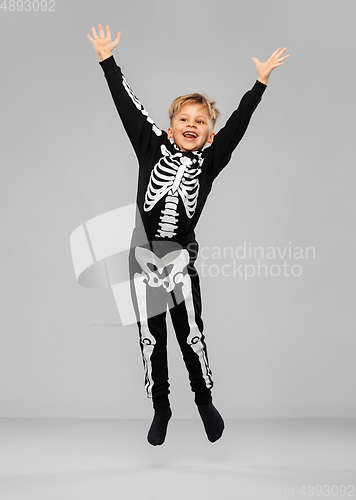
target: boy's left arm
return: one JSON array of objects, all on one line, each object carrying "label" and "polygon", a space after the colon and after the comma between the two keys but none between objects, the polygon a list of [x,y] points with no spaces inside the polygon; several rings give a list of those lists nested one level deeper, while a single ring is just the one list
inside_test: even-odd
[{"label": "boy's left arm", "polygon": [[253,113],[257,107],[267,86],[256,79],[254,86],[248,91],[244,95],[241,100],[237,109],[232,114],[223,128],[221,128],[214,138],[212,145],[208,148],[207,155],[212,156],[210,161],[212,178],[215,179],[230,160],[232,154],[244,135]]},{"label": "boy's left arm", "polygon": [[226,124],[216,135],[212,145],[209,149],[212,156],[212,175],[213,179],[217,176],[230,160],[232,153],[241,140],[247,128],[253,113],[261,100],[263,94],[267,87],[268,80],[273,69],[283,64],[283,60],[290,56],[286,55],[282,59],[281,55],[287,50],[286,46],[282,51],[279,47],[270,57],[266,62],[262,63],[255,57],[251,58],[254,60],[258,74],[258,78],[252,88],[244,94],[237,109],[232,114]]}]

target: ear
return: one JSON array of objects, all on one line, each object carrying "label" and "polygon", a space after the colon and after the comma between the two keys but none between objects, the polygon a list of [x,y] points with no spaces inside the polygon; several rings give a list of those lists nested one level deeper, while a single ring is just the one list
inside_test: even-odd
[{"label": "ear", "polygon": [[213,143],[214,138],[215,134],[216,133],[212,132],[211,133],[208,138],[207,142],[211,144],[212,143]]},{"label": "ear", "polygon": [[167,131],[168,137],[169,138],[173,138],[173,134],[172,127],[169,127]]}]

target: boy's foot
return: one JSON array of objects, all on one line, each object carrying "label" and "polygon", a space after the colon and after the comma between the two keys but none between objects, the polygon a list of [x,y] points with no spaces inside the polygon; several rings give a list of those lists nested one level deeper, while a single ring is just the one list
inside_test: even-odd
[{"label": "boy's foot", "polygon": [[222,417],[218,411],[211,402],[203,405],[197,405],[199,413],[203,422],[207,436],[210,442],[214,442],[218,440],[221,436],[224,429],[224,422]]},{"label": "boy's foot", "polygon": [[172,415],[171,407],[156,409],[152,423],[150,428],[148,434],[147,438],[149,443],[154,446],[163,444],[165,440],[167,430],[167,426],[170,419]]}]

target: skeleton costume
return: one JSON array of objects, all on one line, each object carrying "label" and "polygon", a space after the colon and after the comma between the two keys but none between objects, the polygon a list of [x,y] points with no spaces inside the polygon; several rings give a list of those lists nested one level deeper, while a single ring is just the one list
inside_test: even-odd
[{"label": "skeleton costume", "polygon": [[[167,133],[157,127],[133,92],[113,56],[100,62],[117,110],[136,154],[139,164],[137,204],[143,227],[137,217],[129,259],[132,299],[136,313],[145,375],[146,396],[153,399],[154,409],[169,407],[169,381],[168,383],[166,314],[168,308],[189,376],[191,388],[195,395],[197,405],[212,402],[211,391],[213,385],[212,374],[209,365],[201,315],[202,307],[198,274],[194,264],[198,254],[198,244],[195,238],[195,228],[214,180],[230,160],[232,153],[244,135],[252,115],[260,101],[267,86],[257,80],[251,89],[244,94],[237,109],[233,112],[226,124],[216,135],[211,146],[192,152],[184,152],[168,138]],[[139,244],[144,231],[149,244]]]}]

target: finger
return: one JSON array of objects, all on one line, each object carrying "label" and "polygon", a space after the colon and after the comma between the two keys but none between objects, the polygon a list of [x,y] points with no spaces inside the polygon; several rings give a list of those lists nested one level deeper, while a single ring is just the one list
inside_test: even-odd
[{"label": "finger", "polygon": [[274,58],[278,52],[281,48],[280,46],[279,48],[275,50],[275,51],[270,57],[270,58]]},{"label": "finger", "polygon": [[116,36],[114,40],[115,47],[119,44],[121,37],[121,31],[119,31]]},{"label": "finger", "polygon": [[89,33],[88,35],[87,33],[87,38],[92,42],[94,42],[94,40]]},{"label": "finger", "polygon": [[111,34],[110,29],[108,25],[106,25],[106,35],[111,41]]},{"label": "finger", "polygon": [[94,27],[90,28],[92,29],[94,39],[95,39],[99,38]]},{"label": "finger", "polygon": [[101,24],[98,25],[99,29],[100,38],[105,38],[104,32]]},{"label": "finger", "polygon": [[278,63],[282,61],[283,61],[290,56],[289,54],[283,57],[279,57],[274,61]]},{"label": "finger", "polygon": [[279,56],[280,57],[287,49],[287,47],[286,47],[280,51]]}]

